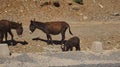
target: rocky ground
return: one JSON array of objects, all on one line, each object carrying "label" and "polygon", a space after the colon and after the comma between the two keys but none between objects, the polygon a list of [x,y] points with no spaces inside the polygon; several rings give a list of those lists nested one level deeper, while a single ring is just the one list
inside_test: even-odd
[{"label": "rocky ground", "polygon": [[35,53],[20,53],[22,54],[14,53],[11,57],[5,58],[1,58],[0,61],[0,66],[3,67],[81,67],[79,66],[86,67],[119,67],[120,65],[120,57],[119,59],[120,53],[119,54],[120,50],[115,50],[113,51],[105,51],[101,53],[96,53],[98,54],[88,51],[83,51],[73,52],[75,51],[71,52],[51,52]]},{"label": "rocky ground", "polygon": [[[0,61],[0,65],[6,67],[30,67],[51,66],[65,66],[70,65],[70,67],[77,67],[81,66],[86,67],[91,66],[95,67],[99,66],[104,67],[102,66],[113,67],[119,67],[120,59],[119,59],[120,39],[120,6],[119,8],[120,4],[119,5],[120,0],[84,0],[84,5],[76,4],[78,3],[73,2],[73,0],[58,0],[59,4],[60,2],[60,7],[55,7],[53,4],[54,0],[0,0],[1,7],[0,8],[0,19],[5,19],[14,21],[18,21],[23,23],[24,31],[22,36],[24,37],[20,38],[16,34],[15,30],[11,30],[14,34],[15,43],[14,47],[9,44],[10,51],[12,52],[12,56],[8,58],[1,58]],[[30,20],[34,19],[38,21],[44,21],[42,22],[50,21],[54,21],[58,20],[61,21],[65,21],[70,25],[72,33],[74,34],[73,36],[69,34],[68,29],[66,32],[66,40],[70,38],[70,37],[77,36],[80,38],[81,51],[79,52],[74,51],[72,52],[62,52],[60,46],[59,42],[61,39],[61,35],[52,36],[52,37],[54,41],[54,45],[47,45],[46,40],[46,36],[42,31],[38,30],[31,34],[29,32],[29,28]],[[103,54],[94,54],[88,51],[92,51],[90,49],[93,41],[99,41],[104,44],[103,45]],[[46,2],[50,3],[47,5],[41,6]],[[106,50],[112,50],[106,54]],[[10,37],[9,35],[9,39],[10,41]]]},{"label": "rocky ground", "polygon": [[[92,42],[97,41],[99,41],[103,43],[103,49],[106,50],[118,49],[120,48],[119,44],[120,46],[120,32],[119,27],[120,29],[119,24],[120,26],[119,22],[114,22],[114,25],[113,22],[112,22],[108,24],[108,23],[106,24],[105,22],[100,24],[94,22],[93,21],[91,25],[91,23],[85,24],[84,23],[79,25],[70,25],[71,27],[71,31],[72,31],[74,35],[73,36],[69,34],[68,29],[66,32],[66,40],[70,38],[70,37],[77,36],[80,38],[81,44],[80,42],[81,48],[81,50],[89,50],[92,44]],[[45,33],[44,33],[41,31],[37,29],[36,31],[31,34],[29,32],[29,28],[28,26],[24,26],[24,32],[22,36],[24,37],[20,38],[17,36],[15,31],[13,29],[13,31],[15,35],[15,37],[14,37],[17,42],[15,45],[16,46],[9,46],[11,51],[11,52],[15,53],[14,52],[22,53],[20,52],[39,52],[48,51],[46,50],[50,49],[54,51],[57,52],[61,51],[60,44],[61,37],[60,33],[59,35],[52,35],[52,37],[54,41],[54,45],[47,45],[46,40],[47,39]]]},{"label": "rocky ground", "polygon": [[[119,5],[120,6],[119,2],[120,2],[119,0],[108,0],[110,1],[106,0],[83,0],[83,5],[78,4],[74,2],[72,1],[74,0],[56,0],[57,1],[59,2],[60,6],[61,7],[55,7],[53,4],[55,0],[6,0],[1,0],[0,3],[1,4],[0,11],[0,19],[6,19],[16,21],[22,22],[23,24],[28,25],[31,19],[35,19],[34,18],[39,21],[49,21],[62,20],[66,21],[70,23],[80,23],[80,21],[119,21],[120,15],[120,9]],[[50,4],[42,6],[40,5],[42,5],[47,2]],[[72,3],[71,4],[71,5],[68,4]]]},{"label": "rocky ground", "polygon": [[[74,35],[79,37],[81,41],[81,51],[77,51],[77,53],[75,50],[71,52],[62,52],[60,47],[62,46],[59,43],[60,38],[61,40],[61,35],[52,36],[55,41],[57,40],[58,43],[56,43],[53,45],[46,45],[48,44],[44,41],[39,40],[41,39],[46,40],[46,36],[42,31],[38,30],[31,34],[29,34],[29,30],[27,26],[24,27],[24,33],[22,38],[17,38],[19,37],[15,34],[15,40],[18,41],[24,42],[25,41],[28,43],[26,44],[18,43],[14,46],[9,46],[12,53],[12,56],[9,58],[5,59],[1,59],[1,66],[6,67],[19,67],[23,66],[28,67],[48,67],[48,66],[52,67],[56,66],[60,67],[64,66],[65,67],[80,67],[78,66],[87,67],[109,67],[107,66],[114,67],[118,67],[120,66],[119,51],[119,45],[120,41],[119,36],[120,31],[118,29],[120,28],[119,26],[119,22],[111,23],[107,23],[107,24],[103,22],[104,23],[100,24],[93,22],[91,22],[95,24],[87,24],[87,26],[84,22],[80,25],[71,25],[71,29]],[[96,53],[92,52],[90,48],[92,44],[93,41],[99,41],[103,43],[103,49],[102,53]],[[71,36],[67,30],[66,35],[66,39],[68,39],[73,36],[72,35]],[[37,39],[38,40],[33,40],[33,39]],[[14,31],[12,32],[16,33]]]}]

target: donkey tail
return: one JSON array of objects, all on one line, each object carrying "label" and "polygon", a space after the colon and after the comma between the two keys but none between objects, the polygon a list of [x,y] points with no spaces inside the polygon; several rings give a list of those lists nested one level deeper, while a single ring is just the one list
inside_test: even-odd
[{"label": "donkey tail", "polygon": [[71,31],[70,26],[68,24],[69,28],[69,32],[72,36],[73,35]]}]

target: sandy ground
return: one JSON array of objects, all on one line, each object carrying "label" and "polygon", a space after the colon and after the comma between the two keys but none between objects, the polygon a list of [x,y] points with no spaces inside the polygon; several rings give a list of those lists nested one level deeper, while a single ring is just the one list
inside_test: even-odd
[{"label": "sandy ground", "polygon": [[[78,24],[80,25],[76,24],[70,24],[72,33],[74,34],[73,36],[69,34],[68,29],[66,32],[66,40],[70,38],[70,37],[77,36],[80,38],[81,44],[80,42],[81,48],[81,50],[88,50],[91,46],[92,42],[97,41],[99,41],[103,43],[103,49],[106,50],[119,49],[120,47],[120,34],[119,36],[120,32],[119,27],[120,26],[119,22],[111,23],[104,24],[107,22],[99,24],[97,23],[92,22],[89,24],[87,24],[83,22],[84,23]],[[15,31],[13,31],[14,33],[15,39],[17,43],[16,42],[15,46],[9,46],[11,51],[11,52],[15,53],[13,52],[19,52],[17,53],[24,52],[42,52],[46,51],[50,49],[54,51],[58,51],[57,52],[61,51],[60,45],[59,43],[61,39],[61,34],[57,35],[52,35],[52,39],[54,40],[54,45],[47,45],[46,40],[47,39],[45,33],[44,33],[40,30],[36,29],[31,35],[29,32],[29,28],[28,26],[24,26],[24,31],[22,36],[24,37],[20,38],[17,36]],[[32,39],[37,39],[35,38],[39,38],[38,40],[34,40]]]},{"label": "sandy ground", "polygon": [[[33,20],[35,17],[35,20],[40,21],[46,22],[47,21],[54,21],[58,20],[61,21],[65,21],[69,23],[71,27],[71,31],[72,31],[74,35],[72,36],[78,36],[81,40],[81,49],[84,50],[88,50],[90,47],[92,42],[98,40],[96,41],[100,41],[103,43],[103,47],[105,50],[114,49],[114,48],[119,49],[120,47],[120,39],[119,32],[120,34],[119,28],[120,22],[119,24],[120,18],[119,0],[114,0],[116,1],[111,0],[107,1],[103,0],[96,0],[96,2],[93,1],[95,0],[88,0],[84,1],[84,5],[80,5],[74,2],[72,1],[74,0],[65,1],[67,0],[58,0],[60,4],[60,7],[58,8],[53,5],[54,0],[46,0],[48,1],[52,2],[51,3],[50,5],[40,6],[42,4],[46,2],[47,1],[45,0],[21,0],[19,1],[15,0],[1,0],[0,3],[2,5],[0,8],[0,19],[5,19],[9,20],[22,22],[23,24],[24,30],[22,39],[17,36],[15,31],[13,31],[14,33],[14,39],[17,41],[15,45],[17,46],[9,46],[12,53],[18,52],[16,53],[25,52],[42,52],[47,50],[45,49],[52,49],[59,52],[60,51],[61,51],[59,43],[59,40],[61,40],[61,36],[60,34],[56,36],[52,36],[53,40],[57,41],[58,43],[56,44],[55,42],[54,46],[49,45],[49,47],[46,43],[46,36],[42,31],[36,30],[34,33],[30,34],[29,33],[29,28],[30,20]],[[72,37],[67,30],[66,33],[66,40]],[[36,41],[35,40],[31,40],[36,38],[38,37],[41,39]],[[69,5],[69,3],[72,3],[72,5]],[[100,6],[101,4],[102,8]],[[79,10],[74,10],[77,9]],[[41,40],[42,38],[42,42]]]},{"label": "sandy ground", "polygon": [[[119,0],[108,0],[110,1],[102,0],[96,0],[96,2],[93,1],[95,0],[88,0],[84,1],[84,5],[80,5],[73,2],[73,0],[68,0],[70,1],[64,0],[57,0],[59,1],[61,6],[58,8],[53,5],[53,4],[43,6],[39,6],[43,3],[47,1],[45,0],[19,0],[21,1],[13,0],[0,0],[1,7],[0,8],[0,19],[5,19],[22,22],[23,24],[24,29],[23,36],[22,38],[19,38],[14,30],[13,29],[14,37],[15,41],[16,41],[14,46],[9,45],[10,50],[12,54],[11,58],[0,60],[0,65],[6,67],[40,67],[41,65],[45,67],[46,66],[53,66],[58,64],[59,66],[60,64],[67,65],[74,64],[79,66],[80,63],[90,62],[91,60],[85,60],[92,57],[99,58],[103,59],[102,60],[102,61],[99,61],[101,59],[97,59],[99,62],[93,61],[95,62],[99,64],[99,63],[103,61],[104,64],[104,60],[106,60],[105,64],[109,58],[112,59],[108,62],[112,64],[111,61],[113,59],[115,64],[117,61],[117,66],[119,63],[119,51],[116,52],[112,54],[108,54],[100,56],[99,57],[90,53],[85,51],[90,51],[90,48],[93,41],[99,41],[103,43],[103,49],[106,50],[115,50],[120,49],[120,23],[119,24],[120,18]],[[59,42],[61,39],[61,35],[52,36],[52,37],[54,41],[54,45],[47,45],[46,40],[47,39],[45,33],[37,29],[34,33],[30,34],[29,32],[29,28],[30,20],[33,20],[34,18],[38,21],[53,21],[58,20],[67,21],[69,25],[70,23],[72,33],[74,34],[73,36],[69,34],[68,29],[66,32],[66,40],[74,36],[78,36],[80,39],[81,52],[76,52],[76,51],[69,54],[69,52],[67,53],[62,53]],[[42,55],[44,54],[41,55],[41,53],[45,53],[44,52],[49,54]],[[74,5],[68,5],[68,3],[72,3]],[[66,57],[63,59],[64,55],[69,57]],[[81,59],[83,60],[75,60],[76,59]],[[77,57],[75,58],[73,57],[77,55]],[[74,58],[74,60],[70,60],[72,59],[70,58]],[[110,56],[108,58],[108,55],[112,55]],[[83,58],[81,56],[85,57],[85,59]],[[38,40],[34,40],[32,39],[37,39]],[[9,39],[10,41],[10,37],[9,35]],[[105,67],[105,66],[101,66],[101,67]],[[107,66],[107,67],[111,67],[109,66]],[[30,53],[32,54],[27,54]],[[16,55],[15,57],[13,56]],[[61,56],[56,56],[59,55]],[[92,64],[91,62],[89,63]]]},{"label": "sandy ground", "polygon": [[[66,36],[66,40],[70,38],[70,37],[77,36],[79,37],[81,41],[80,46],[81,44],[81,51],[63,52],[61,50],[61,45],[59,44],[59,40],[61,40],[61,35],[52,36],[54,41],[55,41],[54,45],[47,45],[46,40],[46,36],[42,31],[38,30],[31,34],[29,32],[29,28],[28,26],[24,26],[24,32],[22,36],[24,37],[20,38],[19,38],[14,30],[13,31],[15,37],[13,38],[17,41],[16,42],[15,46],[9,46],[11,53],[12,51],[12,56],[8,58],[2,58],[0,59],[0,63],[1,67],[45,67],[52,66],[50,67],[57,66],[62,66],[69,67],[67,66],[76,67],[82,66],[89,67],[97,67],[99,66],[104,67],[108,67],[110,66],[115,67],[119,67],[120,65],[120,60],[119,55],[120,57],[119,51],[120,45],[120,37],[119,32],[120,34],[119,26],[120,26],[119,22],[111,23],[102,23],[100,24],[92,22],[93,23],[88,24],[84,24],[84,22],[78,25],[76,24],[70,24],[71,28],[71,32],[72,31],[74,35],[73,36],[69,34],[68,30],[67,29]],[[99,41],[103,43],[103,47],[104,51],[101,53],[95,53],[91,52],[90,48],[93,41]],[[37,39],[36,38],[39,40],[34,40],[32,39]],[[39,39],[37,38],[39,37]]]}]

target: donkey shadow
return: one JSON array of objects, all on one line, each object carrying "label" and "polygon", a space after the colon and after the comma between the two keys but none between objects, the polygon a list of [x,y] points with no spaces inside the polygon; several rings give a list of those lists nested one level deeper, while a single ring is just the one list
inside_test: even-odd
[{"label": "donkey shadow", "polygon": [[[36,38],[31,39],[37,41],[39,40],[47,43],[48,41],[49,40],[42,39],[38,37]],[[53,44],[57,45],[61,45],[61,41],[55,40],[53,40]],[[67,41],[65,40],[63,43],[65,43]]]},{"label": "donkey shadow", "polygon": [[26,41],[17,41],[13,40],[10,40],[3,42],[8,44],[8,46],[15,46],[19,43],[23,45],[27,45],[29,43]]}]

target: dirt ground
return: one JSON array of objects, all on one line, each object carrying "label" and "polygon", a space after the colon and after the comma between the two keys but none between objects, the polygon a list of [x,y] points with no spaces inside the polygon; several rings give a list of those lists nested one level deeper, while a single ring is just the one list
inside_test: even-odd
[{"label": "dirt ground", "polygon": [[[90,23],[86,24],[82,23],[78,25],[77,24],[71,25],[70,25],[72,33],[73,33],[73,36],[69,34],[69,32],[67,29],[66,34],[66,40],[70,38],[70,37],[77,36],[81,39],[80,40],[81,50],[89,50],[92,44],[92,42],[97,41],[99,41],[103,43],[103,49],[105,50],[120,49],[120,34],[119,36],[120,32],[119,27],[120,26],[119,22],[109,23],[106,24],[106,21],[104,24],[104,22],[100,24],[99,24],[95,22],[91,22],[93,23],[88,24]],[[17,36],[15,31],[13,29],[13,31],[15,35],[15,37],[14,37],[17,42],[15,46],[9,46],[11,51],[14,52],[19,52],[17,53],[26,52],[41,52],[50,51],[57,52],[61,52],[61,47],[59,43],[59,42],[61,39],[61,34],[57,35],[52,35],[52,37],[54,41],[54,45],[47,45],[46,41],[47,39],[45,33],[44,33],[40,30],[36,29],[31,35],[29,32],[29,26],[24,26],[24,32],[22,36],[24,37],[20,38]]]},{"label": "dirt ground", "polygon": [[[97,67],[99,66],[104,67],[108,66],[119,67],[120,65],[120,57],[119,59],[120,53],[120,4],[120,0],[83,0],[83,5],[78,4],[76,3],[72,0],[0,0],[0,20],[4,19],[17,22],[21,22],[23,24],[23,28],[24,30],[21,38],[17,35],[15,30],[12,30],[12,31],[14,35],[14,46],[10,45],[12,44],[8,40],[9,48],[12,54],[10,57],[6,58],[0,58],[0,67],[46,67],[51,66],[51,67],[55,66],[59,66],[76,65],[74,66],[69,66],[72,67],[81,67],[79,66],[86,67]],[[61,38],[61,34],[57,35],[52,35],[52,40],[53,38],[54,44],[52,45],[47,45],[46,41],[47,39],[46,34],[42,32],[43,31],[36,29],[31,35],[29,32],[29,28],[30,20],[34,19],[38,21],[44,22],[53,21],[65,21],[70,25],[73,36],[71,35],[67,29],[65,37],[66,36],[65,40],[67,40],[72,37],[77,35],[80,39],[80,41],[81,51],[78,51],[62,52],[60,42]],[[103,52],[101,53],[95,53],[90,50],[91,46],[94,41],[98,41],[102,43],[103,45]],[[56,1],[60,3],[60,7],[55,7],[53,3]],[[10,40],[10,34],[7,39]],[[45,3],[49,3],[45,5],[44,6]]]},{"label": "dirt ground", "polygon": [[120,57],[119,59],[120,53],[119,54],[120,50],[107,50],[101,53],[95,53],[88,51],[78,51],[62,52],[50,52],[34,53],[13,53],[12,56],[11,56],[7,58],[0,58],[0,67],[119,67],[120,65]]},{"label": "dirt ground", "polygon": [[[119,5],[120,0],[84,0],[84,4],[82,5],[76,3],[71,0],[57,0],[60,4],[60,7],[56,7],[52,4],[55,0],[0,0],[0,5],[1,3],[0,10],[0,19],[4,19],[21,22],[23,23],[24,30],[22,39],[17,36],[15,31],[13,30],[14,35],[14,39],[17,41],[15,45],[16,46],[9,46],[10,49],[12,53],[17,52],[17,53],[24,52],[36,52],[53,51],[57,52],[61,51],[59,42],[61,39],[61,35],[52,36],[53,40],[57,42],[53,45],[47,45],[46,40],[47,39],[45,34],[42,31],[38,30],[31,34],[29,34],[29,28],[30,20],[33,20],[35,17],[35,20],[40,21],[46,22],[47,21],[66,21],[71,27],[71,31],[72,31],[74,35],[73,36],[69,34],[68,29],[66,32],[66,40],[70,38],[70,37],[77,36],[80,38],[81,44],[80,42],[81,48],[81,50],[89,50],[93,41],[99,41],[103,43],[103,49],[105,50],[120,49],[120,32],[119,28],[120,22],[120,3]],[[42,6],[45,2],[49,2],[49,4],[47,5]],[[32,39],[37,39],[36,38],[39,40],[34,40]],[[71,5],[68,4],[72,3],[71,4]]]}]

